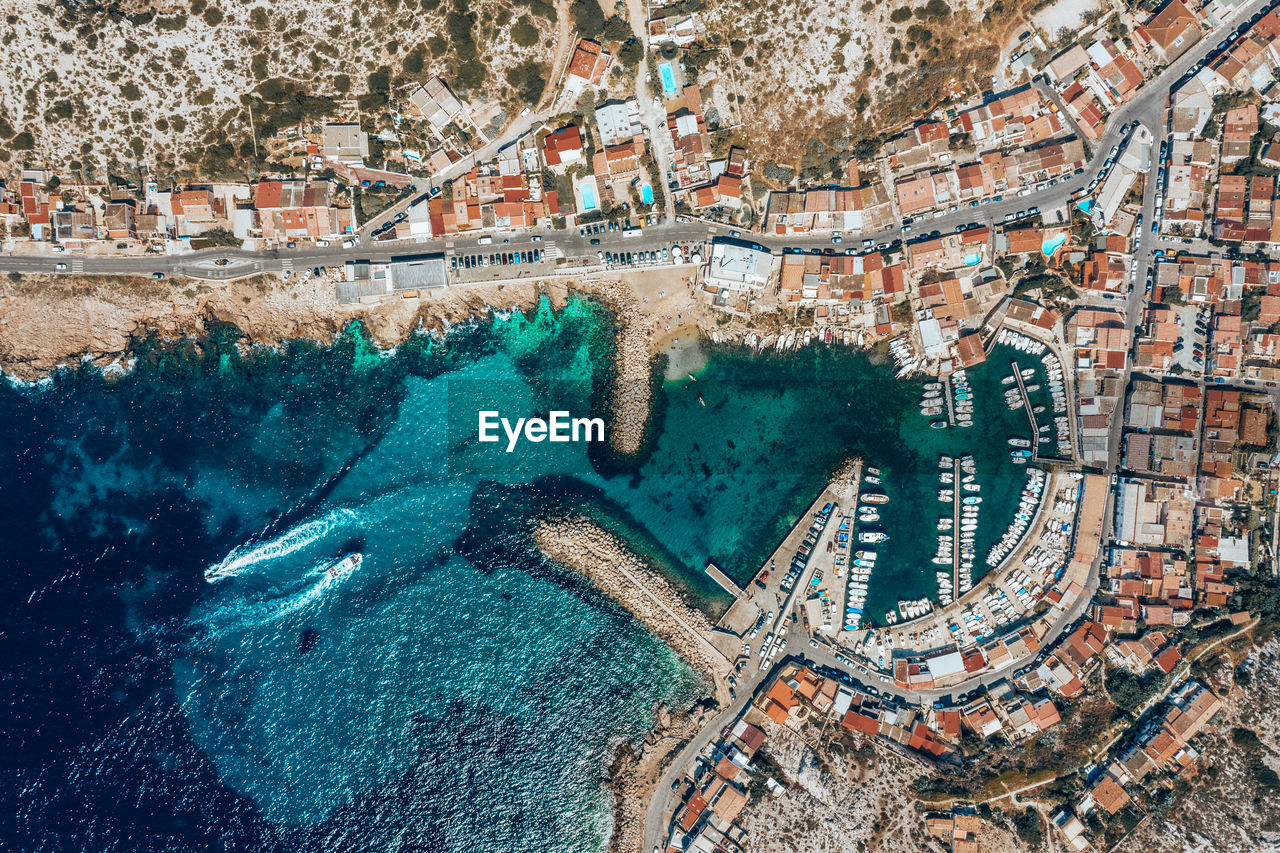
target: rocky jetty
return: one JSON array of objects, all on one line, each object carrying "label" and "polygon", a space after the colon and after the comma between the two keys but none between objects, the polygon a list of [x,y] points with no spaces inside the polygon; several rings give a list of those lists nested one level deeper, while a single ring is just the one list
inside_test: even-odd
[{"label": "rocky jetty", "polygon": [[618,326],[614,346],[613,384],[610,403],[613,416],[613,426],[610,441],[615,451],[624,455],[633,455],[641,449],[650,409],[653,354],[651,348],[651,320],[643,311],[631,288],[617,280],[596,280],[590,289],[613,309]]},{"label": "rocky jetty", "polygon": [[[534,540],[546,556],[585,576],[596,587],[627,609],[633,616],[686,660],[712,684],[720,707],[730,702],[725,677],[731,670],[730,663],[710,639],[714,629],[704,613],[686,604],[663,576],[630,551],[621,541],[585,517],[543,520],[535,527]],[[657,708],[655,726],[640,746],[621,745],[609,773],[609,786],[615,799],[615,823],[610,845],[612,853],[639,853],[642,845],[644,812],[665,769],[682,747],[716,714],[717,704],[700,702],[687,712],[675,716],[664,705]]]},{"label": "rocky jetty", "polygon": [[719,689],[731,668],[729,660],[712,642],[713,626],[702,612],[686,604],[665,578],[633,553],[617,538],[586,518],[564,518],[540,521],[534,530],[534,538],[540,550],[548,557],[582,574],[606,595],[615,600]]}]

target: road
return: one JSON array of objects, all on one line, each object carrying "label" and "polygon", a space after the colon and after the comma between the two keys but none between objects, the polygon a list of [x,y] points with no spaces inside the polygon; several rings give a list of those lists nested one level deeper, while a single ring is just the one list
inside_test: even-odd
[{"label": "road", "polygon": [[[189,276],[213,280],[226,280],[258,273],[339,265],[348,260],[388,261],[400,256],[480,249],[478,241],[487,235],[455,235],[418,242],[371,242],[369,232],[405,210],[424,189],[464,173],[476,162],[482,162],[525,133],[538,126],[549,116],[532,112],[515,120],[505,134],[440,174],[415,184],[414,194],[381,213],[362,228],[356,245],[350,248],[303,246],[255,252],[232,249],[213,249],[181,255],[131,256],[84,256],[74,253],[0,255],[0,272],[113,274]],[[934,231],[948,233],[961,228],[1000,223],[1034,207],[1046,212],[1070,203],[1073,192],[1087,186],[1099,174],[1111,148],[1122,140],[1121,127],[1132,122],[1143,122],[1156,136],[1155,146],[1164,136],[1164,116],[1169,91],[1191,68],[1213,52],[1226,31],[1225,27],[1209,34],[1140,91],[1134,100],[1113,113],[1083,172],[1023,197],[1015,196],[973,208],[968,207],[911,224],[845,237],[848,246],[867,239],[878,245]],[[567,257],[592,257],[598,251],[650,250],[729,234],[730,227],[699,221],[678,222],[669,216],[663,224],[646,228],[642,238],[626,238],[616,231],[588,239],[575,231],[532,230],[490,236],[494,244],[528,242],[533,235],[554,241]],[[833,244],[827,236],[749,234],[743,236],[779,254],[784,248],[831,249]],[[665,130],[652,114],[648,100],[641,100],[643,116],[659,153],[666,150],[658,143]],[[1144,282],[1156,241],[1144,238],[1139,254],[1138,283]],[[1129,326],[1136,324],[1144,289],[1135,285],[1126,305]],[[1228,21],[1243,20],[1276,1],[1256,0],[1237,11]],[[1154,182],[1149,181],[1144,200],[1144,229],[1154,220]],[[637,80],[637,93],[648,98],[643,66]]]}]

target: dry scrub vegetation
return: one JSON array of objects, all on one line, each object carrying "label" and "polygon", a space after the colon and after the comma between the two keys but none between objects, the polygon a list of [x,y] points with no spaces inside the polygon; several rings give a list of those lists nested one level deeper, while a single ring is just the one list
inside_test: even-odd
[{"label": "dry scrub vegetation", "polygon": [[389,96],[406,96],[414,85],[439,72],[463,95],[487,106],[496,120],[541,94],[557,34],[555,0],[377,0],[356,4],[327,0],[185,0],[158,3],[135,0],[91,0],[77,4],[0,0],[0,46],[12,60],[0,78],[0,161],[44,163],[102,179],[104,169],[131,175],[137,163],[147,163],[162,173],[244,174],[253,162],[248,106],[252,106],[259,140],[293,123],[359,107],[366,125],[390,129],[385,109]]},{"label": "dry scrub vegetation", "polygon": [[931,111],[951,96],[976,94],[990,85],[989,75],[1002,45],[1024,25],[1030,0],[857,0],[845,4],[815,0],[708,0],[706,14],[714,48],[703,55],[694,50],[691,59],[718,74],[717,109],[737,125],[736,134],[748,145],[757,163],[775,163],[789,168],[766,174],[785,183],[789,169],[799,170],[810,181],[834,177],[850,151],[868,155],[878,134]]}]

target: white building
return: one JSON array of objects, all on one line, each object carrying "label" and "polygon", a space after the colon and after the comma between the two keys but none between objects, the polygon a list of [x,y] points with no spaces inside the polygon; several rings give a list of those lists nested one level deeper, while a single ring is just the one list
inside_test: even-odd
[{"label": "white building", "polygon": [[718,239],[713,242],[704,280],[709,287],[740,291],[762,289],[772,276],[773,255],[762,247],[752,244]]},{"label": "white building", "polygon": [[633,98],[626,101],[611,101],[599,107],[594,111],[603,146],[611,146],[628,140],[644,132],[637,101]]}]

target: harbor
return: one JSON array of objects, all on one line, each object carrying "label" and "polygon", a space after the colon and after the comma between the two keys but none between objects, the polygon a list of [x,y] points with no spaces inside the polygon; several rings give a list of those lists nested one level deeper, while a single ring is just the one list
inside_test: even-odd
[{"label": "harbor", "polygon": [[[797,520],[779,544],[717,623],[716,630],[721,637],[743,640],[731,655],[739,671],[744,663],[750,662],[753,668],[764,669],[786,648],[787,640],[782,629],[784,620],[797,618],[791,611],[798,599],[802,604],[808,628],[816,631],[831,630],[843,602],[837,583],[834,590],[829,587],[847,567],[840,558],[847,547],[837,547],[842,533],[847,535],[847,521],[858,498],[863,465],[859,459],[843,467]],[[816,605],[806,604],[816,598]]]}]

